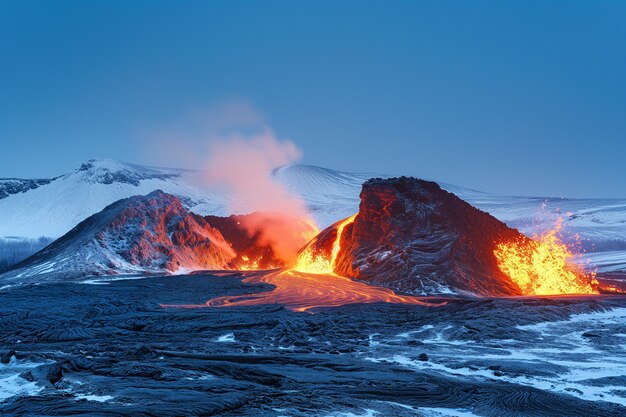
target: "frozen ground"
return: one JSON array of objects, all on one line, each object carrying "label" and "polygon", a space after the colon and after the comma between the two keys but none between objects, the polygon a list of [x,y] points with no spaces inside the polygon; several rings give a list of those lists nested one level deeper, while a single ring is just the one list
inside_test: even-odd
[{"label": "frozen ground", "polygon": [[267,284],[243,284],[240,275],[224,273],[114,281],[104,284],[55,283],[1,289],[0,332],[3,359],[12,358],[8,364],[0,366],[0,414],[4,416],[65,415],[156,416],[186,415],[291,416],[626,416],[626,297],[616,296],[466,300],[449,300],[445,306],[373,304],[349,305],[297,313],[278,305],[208,308],[164,308],[160,305],[200,305],[212,298],[254,293],[272,288]]}]

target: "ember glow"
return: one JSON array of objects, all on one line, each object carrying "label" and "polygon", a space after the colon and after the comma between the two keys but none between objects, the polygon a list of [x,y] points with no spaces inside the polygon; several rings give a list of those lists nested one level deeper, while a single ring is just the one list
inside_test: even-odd
[{"label": "ember glow", "polygon": [[298,257],[295,265],[292,269],[296,271],[314,274],[334,274],[334,269],[337,257],[341,248],[341,238],[344,228],[353,222],[357,214],[356,214],[341,221],[337,227],[336,236],[332,246],[332,250],[329,256],[318,253],[314,253],[311,246],[305,247]]},{"label": "ember glow", "polygon": [[[283,260],[285,264],[293,263],[298,255],[298,251],[320,232],[313,221],[309,218],[293,218],[287,215],[280,213],[255,213],[255,215],[242,220],[240,225],[245,229],[250,237],[256,237],[259,244],[271,247],[276,258]],[[260,269],[258,268],[248,268],[251,269]]]},{"label": "ember glow", "polygon": [[302,154],[293,142],[277,140],[270,128],[265,127],[261,131],[248,136],[238,133],[215,139],[211,142],[211,151],[206,172],[206,179],[209,183],[223,185],[229,194],[229,212],[234,213],[253,213],[254,215],[243,218],[239,224],[251,237],[256,236],[261,244],[271,246],[274,255],[288,263],[294,262],[300,249],[319,231],[311,217],[301,196],[295,193],[273,178],[271,171],[277,167],[297,162]]},{"label": "ember glow", "polygon": [[573,262],[576,256],[568,245],[564,243],[560,237],[562,226],[560,219],[553,229],[532,239],[526,239],[513,242],[504,242],[498,243],[494,253],[501,271],[510,277],[520,288],[525,295],[585,294],[593,294],[598,293],[597,287],[598,283],[593,272],[589,273],[581,266]]},{"label": "ember glow", "polygon": [[259,261],[257,260],[251,260],[249,257],[245,256],[241,256],[242,261],[243,261],[239,268],[242,270],[256,270],[260,269]]}]

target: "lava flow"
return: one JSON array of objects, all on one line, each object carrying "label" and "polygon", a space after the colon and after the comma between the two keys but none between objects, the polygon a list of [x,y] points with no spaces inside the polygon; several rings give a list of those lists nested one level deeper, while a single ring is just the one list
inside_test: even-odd
[{"label": "lava flow", "polygon": [[576,255],[572,251],[560,238],[559,233],[562,227],[560,220],[553,229],[532,239],[519,239],[519,241],[498,243],[494,252],[499,268],[517,284],[525,295],[587,294],[597,294],[598,282],[595,278],[595,272],[588,273],[580,266],[572,262]]},{"label": "lava flow", "polygon": [[201,305],[178,305],[169,307],[195,308],[200,307],[224,307],[280,304],[293,311],[300,312],[310,312],[312,309],[341,306],[349,304],[356,304],[381,302],[430,306],[437,306],[446,305],[445,301],[433,301],[426,297],[418,297],[406,295],[400,295],[389,289],[382,287],[373,286],[336,275],[324,275],[300,272],[293,270],[278,270],[280,271],[253,273],[242,281],[249,284],[270,284],[276,287],[271,291],[240,295],[219,297],[212,299]]},{"label": "lava flow", "polygon": [[341,221],[336,228],[336,236],[333,242],[330,256],[319,253],[314,253],[312,245],[309,245],[302,250],[297,259],[295,266],[291,269],[300,272],[315,274],[335,274],[334,269],[337,257],[341,248],[341,238],[345,227],[353,222],[357,215],[356,214]]}]

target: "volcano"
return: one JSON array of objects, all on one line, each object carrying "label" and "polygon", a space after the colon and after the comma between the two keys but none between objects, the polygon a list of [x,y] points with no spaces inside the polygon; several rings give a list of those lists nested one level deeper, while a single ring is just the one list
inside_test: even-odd
[{"label": "volcano", "polygon": [[[177,273],[201,269],[257,269],[281,267],[289,261],[274,253],[271,242],[258,233],[252,233],[243,226],[266,219],[268,215],[264,213],[224,217],[199,215],[189,211],[178,197],[158,190],[144,196],[135,196],[120,200],[108,206],[100,212],[87,218],[66,234],[39,252],[17,265],[11,270],[2,275],[2,279],[24,281],[36,277],[37,281],[48,279],[71,279],[88,276],[147,273]],[[282,222],[302,226],[301,222],[282,216]],[[276,220],[277,225],[283,224]]]},{"label": "volcano", "polygon": [[495,243],[501,241],[526,241],[526,237],[490,215],[472,206],[433,182],[405,177],[386,179],[370,179],[363,184],[358,215],[331,226],[323,231],[303,250],[301,257],[312,259],[330,259],[329,265],[334,273],[400,291],[423,294],[464,293],[479,295],[518,295],[522,293],[517,284],[501,271],[493,252]]}]

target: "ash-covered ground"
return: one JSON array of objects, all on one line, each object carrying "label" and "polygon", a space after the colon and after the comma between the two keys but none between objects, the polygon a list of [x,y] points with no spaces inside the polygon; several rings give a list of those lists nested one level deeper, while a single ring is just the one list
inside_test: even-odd
[{"label": "ash-covered ground", "polygon": [[216,297],[270,290],[272,286],[241,283],[242,274],[207,274],[147,278],[97,283],[55,283],[5,288],[0,291],[0,416],[65,416],[69,415],[148,416],[626,416],[626,296],[450,300],[443,306],[364,304],[310,310],[314,313],[297,313],[277,305],[206,308],[165,308],[161,305],[195,305]]}]

